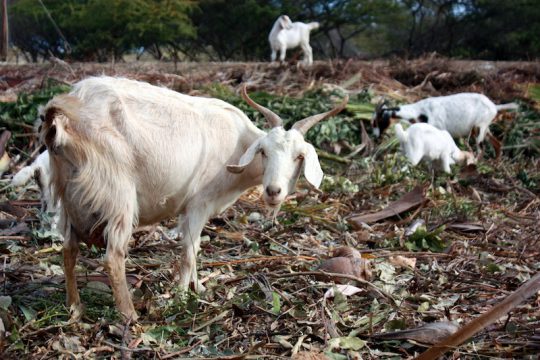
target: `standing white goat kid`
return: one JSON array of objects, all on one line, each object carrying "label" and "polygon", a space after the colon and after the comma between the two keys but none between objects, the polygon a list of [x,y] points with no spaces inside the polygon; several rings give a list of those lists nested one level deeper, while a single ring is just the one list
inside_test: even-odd
[{"label": "standing white goat kid", "polygon": [[465,163],[468,165],[474,163],[474,157],[472,153],[460,150],[455,143],[449,132],[445,130],[440,130],[429,124],[421,123],[417,123],[412,125],[405,131],[400,123],[395,125],[396,135],[400,142],[402,151],[414,167],[422,160],[432,163],[439,162],[442,169],[447,173],[451,172],[450,165],[457,163]]},{"label": "standing white goat kid", "polygon": [[108,272],[116,304],[120,312],[129,319],[137,317],[126,283],[125,267],[128,243],[134,226],[152,224],[179,214],[179,228],[183,243],[180,286],[187,287],[191,281],[197,289],[196,255],[200,247],[200,234],[209,217],[216,215],[232,204],[247,189],[262,183],[264,189],[263,200],[271,207],[278,208],[290,192],[294,191],[296,181],[302,169],[307,180],[315,187],[319,186],[323,175],[314,147],[304,141],[303,135],[316,123],[339,112],[345,107],[347,100],[331,111],[296,122],[291,130],[284,130],[281,119],[274,113],[252,101],[243,87],[242,97],[253,107],[263,114],[273,128],[267,133],[259,129],[236,107],[217,99],[193,97],[137,81],[107,77],[85,79],[76,84],[69,94],[56,96],[47,104],[41,134],[50,152],[53,194],[62,204],[59,227],[64,236],[64,258],[68,305],[80,311],[80,300],[74,270],[80,242],[91,242],[101,237],[106,240],[105,266]]},{"label": "standing white goat kid", "polygon": [[[49,152],[46,150],[39,155],[30,165],[24,167],[15,174],[12,179],[11,184],[16,187],[25,185],[30,179],[35,178],[37,184],[40,189],[41,193],[42,211],[57,214],[57,208],[54,203],[51,193],[50,184],[50,171]],[[58,221],[57,216],[55,216],[51,221],[51,227],[55,229]]]},{"label": "standing white goat kid", "polygon": [[382,105],[378,106],[374,115],[372,125],[376,138],[390,126],[392,117],[412,122],[428,123],[439,129],[448,131],[455,138],[468,136],[475,127],[480,131],[476,140],[477,148],[487,135],[496,149],[499,147],[498,141],[489,133],[489,126],[500,110],[517,109],[518,105],[513,103],[501,105],[496,105],[483,94],[475,93],[461,93],[453,95],[427,98],[412,104],[408,104],[393,108],[387,108]]},{"label": "standing white goat kid", "polygon": [[311,30],[317,29],[320,26],[318,22],[305,23],[299,22],[291,22],[290,18],[286,15],[281,15],[275,22],[269,35],[269,41],[272,52],[271,57],[272,62],[276,60],[278,51],[280,51],[280,60],[282,63],[285,59],[287,49],[291,49],[300,46],[304,54],[304,58],[303,60],[306,65],[311,65],[313,61],[312,49],[309,43]]}]

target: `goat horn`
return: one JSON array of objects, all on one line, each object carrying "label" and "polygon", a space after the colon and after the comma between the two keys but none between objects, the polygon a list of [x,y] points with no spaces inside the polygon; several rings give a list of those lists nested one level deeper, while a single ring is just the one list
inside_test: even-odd
[{"label": "goat horn", "polygon": [[346,95],[343,101],[337,106],[333,109],[327,112],[311,116],[297,122],[293,125],[292,129],[296,129],[304,135],[305,135],[310,128],[319,122],[327,118],[337,114],[343,110],[346,106],[350,96]]},{"label": "goat horn", "polygon": [[247,93],[247,84],[244,84],[242,88],[241,94],[243,99],[252,107],[258,111],[263,114],[263,115],[271,126],[273,128],[282,126],[282,119],[276,114],[267,108],[263,106],[258,104],[249,97]]}]

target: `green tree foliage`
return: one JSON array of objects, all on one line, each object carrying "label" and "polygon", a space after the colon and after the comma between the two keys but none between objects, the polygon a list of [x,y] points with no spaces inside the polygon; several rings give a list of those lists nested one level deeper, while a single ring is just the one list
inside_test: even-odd
[{"label": "green tree foliage", "polygon": [[434,51],[449,56],[492,59],[533,59],[540,56],[540,0],[302,0],[62,0],[42,0],[51,15],[49,17],[39,0],[14,0],[10,9],[11,32],[12,42],[32,61],[52,55],[80,60],[103,61],[122,58],[128,52],[141,54],[144,50],[158,59],[225,60],[269,60],[268,35],[275,19],[282,14],[288,14],[293,21],[319,21],[320,29],[313,31],[311,36],[315,58],[398,55],[415,56]]},{"label": "green tree foliage", "polygon": [[199,10],[194,13],[193,20],[198,30],[198,39],[190,44],[195,50],[206,55],[211,59],[225,60],[232,59],[260,59],[269,57],[268,34],[274,21],[280,14],[279,9],[269,1],[253,0],[201,0],[199,4]]},{"label": "green tree foliage", "polygon": [[516,0],[512,1],[498,0],[471,0],[467,10],[467,14],[463,20],[463,41],[456,51],[462,51],[464,55],[478,58],[506,60],[511,59],[532,59],[540,57],[540,0]]},{"label": "green tree foliage", "polygon": [[[176,0],[82,0],[42,1],[52,17],[50,19],[38,0],[20,0],[10,8],[12,24],[13,41],[15,45],[35,59],[38,55],[46,57],[50,54],[57,56],[69,56],[74,59],[103,61],[113,58],[117,59],[127,52],[137,48],[159,49],[155,55],[161,56],[160,47],[173,44],[184,38],[194,37],[196,33],[189,16],[194,5],[194,1]],[[61,31],[71,46],[67,46],[58,32]],[[56,22],[58,30],[53,26]]]},{"label": "green tree foliage", "polygon": [[[61,56],[65,51],[65,44],[55,29],[53,24],[48,18],[44,10],[38,1],[30,0],[20,0],[9,8],[10,20],[10,34],[12,43],[21,50],[28,60],[37,61],[39,57],[47,57],[51,54],[57,56]],[[63,12],[62,5],[58,2],[54,4],[54,12]]]}]

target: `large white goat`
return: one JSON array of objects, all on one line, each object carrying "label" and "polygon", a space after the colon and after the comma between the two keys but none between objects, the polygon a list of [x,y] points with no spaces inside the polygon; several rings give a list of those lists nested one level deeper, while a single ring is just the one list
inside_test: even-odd
[{"label": "large white goat", "polygon": [[416,123],[412,125],[405,131],[400,123],[395,125],[396,135],[400,142],[402,151],[414,167],[422,160],[432,163],[437,161],[446,173],[451,173],[450,165],[457,163],[465,163],[468,165],[474,163],[474,157],[472,153],[460,150],[447,130],[440,130],[430,124],[420,123]]},{"label": "large white goat", "polygon": [[476,141],[478,147],[487,135],[494,146],[498,148],[497,140],[489,133],[489,126],[500,110],[517,109],[518,105],[513,103],[501,105],[496,105],[483,94],[475,93],[461,93],[453,95],[427,98],[414,103],[392,108],[388,108],[383,105],[377,107],[372,123],[374,134],[377,138],[390,126],[392,117],[408,121],[427,123],[439,129],[448,131],[455,138],[468,136],[473,129],[477,128],[479,132]]},{"label": "large white goat", "polygon": [[309,43],[311,30],[317,29],[320,26],[318,22],[305,23],[299,22],[295,22],[293,23],[287,15],[281,15],[275,22],[269,35],[269,41],[272,52],[271,57],[271,61],[275,61],[277,57],[277,52],[280,51],[280,60],[282,63],[285,59],[287,49],[291,49],[300,46],[304,54],[304,58],[303,60],[306,65],[311,65],[313,62],[313,58],[312,49]]},{"label": "large white goat", "polygon": [[104,237],[106,244],[105,264],[119,311],[128,318],[137,318],[127,287],[125,273],[125,259],[128,241],[135,225],[152,224],[179,214],[179,228],[183,241],[182,266],[179,285],[187,287],[191,281],[198,288],[195,257],[199,249],[201,231],[208,218],[219,213],[229,206],[248,188],[262,183],[264,189],[263,198],[267,205],[277,209],[294,187],[302,168],[306,179],[317,188],[323,175],[314,147],[304,141],[303,135],[316,123],[339,112],[345,107],[347,100],[333,110],[296,122],[291,130],[284,130],[281,119],[274,113],[252,101],[243,87],[242,95],[249,104],[263,114],[273,128],[267,133],[259,129],[237,108],[220,100],[183,95],[170,90],[131,80],[106,77],[85,79],[76,84],[70,94],[57,96],[47,104],[41,134],[50,152],[54,196],[62,202],[60,230],[64,232],[64,258],[68,304],[79,310],[80,301],[74,272],[79,242]]}]

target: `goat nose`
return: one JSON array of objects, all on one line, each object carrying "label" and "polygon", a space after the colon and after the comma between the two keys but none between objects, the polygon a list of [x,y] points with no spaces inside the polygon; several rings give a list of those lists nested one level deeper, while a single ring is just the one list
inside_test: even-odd
[{"label": "goat nose", "polygon": [[273,185],[269,185],[266,187],[266,191],[269,196],[275,196],[281,193],[281,188]]}]

